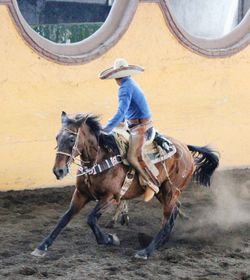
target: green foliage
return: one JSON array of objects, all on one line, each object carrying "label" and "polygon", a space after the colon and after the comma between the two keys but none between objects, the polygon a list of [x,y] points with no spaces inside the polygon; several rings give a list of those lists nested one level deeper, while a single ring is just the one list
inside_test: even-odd
[{"label": "green foliage", "polygon": [[59,43],[64,43],[68,42],[72,43],[81,41],[90,36],[98,29],[99,29],[102,24],[103,23],[96,22],[94,23],[85,23],[63,24],[47,24],[33,25],[32,28],[42,36],[54,42]]}]

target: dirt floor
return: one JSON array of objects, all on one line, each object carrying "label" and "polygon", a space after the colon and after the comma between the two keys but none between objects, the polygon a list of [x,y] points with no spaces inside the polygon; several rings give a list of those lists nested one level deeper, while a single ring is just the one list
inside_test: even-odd
[{"label": "dirt floor", "polygon": [[[117,233],[121,241],[120,247],[104,246],[97,245],[94,237],[86,223],[87,214],[94,206],[94,202],[89,204],[68,226],[57,239],[45,258],[35,258],[30,254],[52,228],[58,219],[67,208],[74,187],[44,189],[18,192],[13,191],[0,193],[0,279],[73,279],[171,279],[250,279],[250,169],[241,170],[221,171],[216,174],[211,188],[205,188],[194,185],[190,185],[183,194],[181,198],[183,211],[190,216],[188,220],[178,219],[170,241],[164,248],[158,251],[147,261],[138,260],[133,258],[135,252],[153,236],[160,228],[162,210],[156,199],[146,204],[140,198],[130,202],[130,226],[117,225],[115,229],[105,229]],[[111,216],[111,212],[100,218],[100,224],[104,227]]]}]

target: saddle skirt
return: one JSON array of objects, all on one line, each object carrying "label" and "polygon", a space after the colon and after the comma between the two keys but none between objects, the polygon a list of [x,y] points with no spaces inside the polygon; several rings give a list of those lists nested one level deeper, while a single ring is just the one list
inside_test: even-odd
[{"label": "saddle skirt", "polygon": [[[147,139],[144,145],[144,158],[146,162],[150,165],[163,161],[173,156],[176,152],[176,148],[172,142],[167,138],[154,130],[151,134],[149,139]],[[130,165],[126,159],[126,156],[128,151],[130,134],[126,127],[127,126],[117,126],[113,131],[113,135],[116,141],[118,148],[123,159],[123,163],[126,165]]]}]

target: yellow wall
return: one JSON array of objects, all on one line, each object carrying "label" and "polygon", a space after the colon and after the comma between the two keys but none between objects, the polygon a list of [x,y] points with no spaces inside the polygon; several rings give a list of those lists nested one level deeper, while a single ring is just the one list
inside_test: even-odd
[{"label": "yellow wall", "polygon": [[[115,113],[117,101],[116,95],[117,87],[113,81],[102,81],[97,78],[99,72],[112,64],[115,58],[124,57],[131,63],[143,65],[146,70],[144,74],[135,77],[146,93],[153,113],[155,125],[163,132],[187,143],[199,145],[212,144],[221,152],[221,167],[249,165],[250,145],[250,46],[232,57],[211,59],[197,55],[182,46],[169,31],[159,6],[152,3],[140,3],[134,18],[127,32],[115,46],[101,57],[87,64],[69,66],[56,64],[40,56],[30,48],[18,33],[5,5],[0,5],[0,110],[1,114],[0,137],[0,190],[29,188],[54,185],[58,184],[51,171],[55,155],[55,136],[60,126],[60,115],[62,110],[69,112],[91,112],[103,115],[103,123]],[[68,178],[59,183],[64,185],[75,180]]]}]

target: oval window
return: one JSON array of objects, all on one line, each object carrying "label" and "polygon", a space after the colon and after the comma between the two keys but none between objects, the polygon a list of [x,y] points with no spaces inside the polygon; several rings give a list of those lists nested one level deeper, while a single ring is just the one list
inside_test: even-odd
[{"label": "oval window", "polygon": [[191,35],[197,37],[209,39],[219,38],[224,36],[230,33],[242,20],[246,14],[250,6],[250,0],[203,0],[205,1],[195,0],[190,1],[182,0],[177,1],[175,0],[167,0],[171,9],[179,24]]},{"label": "oval window", "polygon": [[58,43],[64,43],[68,44],[81,41],[89,37],[99,29],[105,21],[115,0],[39,0],[17,0],[19,8],[23,16],[31,27],[42,36],[51,41]]}]

